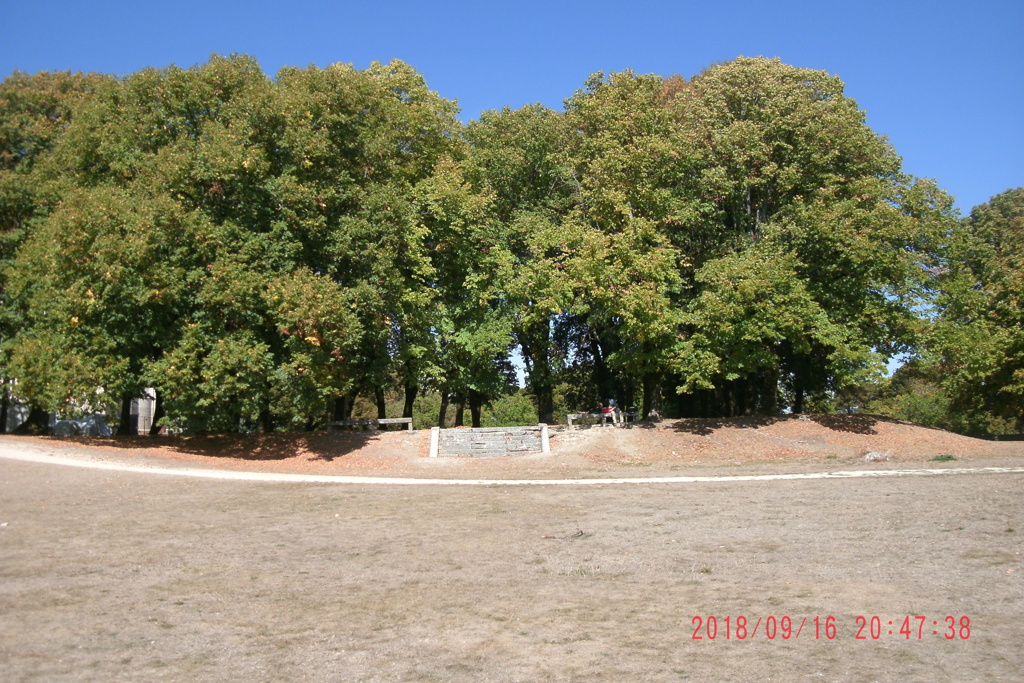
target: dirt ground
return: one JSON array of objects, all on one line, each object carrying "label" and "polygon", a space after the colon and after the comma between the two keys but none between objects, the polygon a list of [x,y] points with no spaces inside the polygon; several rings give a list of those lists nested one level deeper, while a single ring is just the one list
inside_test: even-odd
[{"label": "dirt ground", "polygon": [[[75,468],[0,458],[0,681],[200,680],[205,681],[604,681],[834,680],[1017,681],[1024,669],[1023,473],[973,473],[875,478],[542,486],[447,486],[226,481]],[[728,474],[1024,465],[1024,443],[980,441],[885,420],[823,418],[740,421],[681,421],[650,428],[581,430],[554,434],[551,454],[481,459],[426,458],[426,433],[233,439],[95,441],[2,437],[0,449],[134,464],[304,473],[490,479]],[[889,461],[865,463],[866,451],[885,452]],[[709,638],[708,616],[716,619],[717,637]],[[746,638],[736,632],[739,616],[745,618]],[[898,633],[908,615],[911,638]],[[693,638],[698,616],[703,639]]]},{"label": "dirt ground", "polygon": [[[937,457],[956,459],[940,463],[942,467],[974,466],[992,460],[1024,458],[1024,442],[997,442],[981,440],[875,416],[813,415],[808,416],[666,421],[656,425],[640,423],[626,427],[551,428],[551,453],[493,458],[428,458],[430,430],[260,435],[178,438],[115,438],[2,437],[5,441],[56,452],[75,446],[91,458],[159,465],[304,474],[493,479],[554,478],[603,478],[611,476],[649,476],[688,473],[732,473],[737,467],[747,471],[818,471],[823,469],[886,468],[909,464],[922,465]],[[884,461],[865,464],[866,453],[881,453]]]}]

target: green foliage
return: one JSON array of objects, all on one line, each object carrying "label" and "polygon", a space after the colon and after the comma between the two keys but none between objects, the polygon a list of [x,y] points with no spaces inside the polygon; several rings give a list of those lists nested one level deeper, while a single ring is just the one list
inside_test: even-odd
[{"label": "green foliage", "polygon": [[898,369],[888,381],[882,384],[876,396],[865,404],[864,412],[879,414],[928,426],[970,435],[1003,434],[1013,431],[1013,422],[984,411],[964,411],[956,403],[943,384],[943,376],[941,367],[918,358],[910,361]]},{"label": "green foliage", "polygon": [[920,303],[937,239],[954,224],[950,200],[927,183],[917,183],[899,173],[899,160],[886,142],[865,126],[863,113],[843,93],[842,82],[824,72],[792,68],[775,60],[741,59],[714,67],[697,76],[668,103],[686,127],[700,174],[698,219],[677,239],[693,265],[687,327],[675,354],[685,381],[681,390],[746,380],[746,393],[760,392],[760,410],[774,408],[773,383],[762,378],[776,376],[795,411],[803,411],[804,396],[823,396],[877,375],[885,357],[907,349],[914,341]]},{"label": "green foliage", "polygon": [[429,248],[436,281],[433,290],[434,315],[430,319],[433,359],[420,358],[421,376],[427,375],[432,386],[450,395],[470,397],[478,406],[511,390],[513,372],[508,360],[512,339],[512,323],[508,313],[508,302],[501,299],[500,289],[502,276],[507,273],[511,257],[491,216],[491,196],[476,191],[464,175],[462,167],[453,159],[445,158],[438,163],[432,176],[418,185],[417,192],[425,222],[430,227]]},{"label": "green foliage", "polygon": [[[73,118],[73,112],[79,103],[113,81],[106,76],[44,72],[33,75],[16,72],[0,83],[0,376],[5,382],[18,371],[9,366],[12,342],[26,326],[23,307],[10,290],[8,270],[29,233],[31,225],[47,213],[54,199],[51,188],[40,180],[37,168],[50,152]],[[52,353],[44,350],[50,341],[61,342],[61,335],[52,334],[35,336],[22,350],[23,362],[32,365],[38,363],[41,373],[57,373],[39,390],[47,395],[46,403],[62,407],[69,395],[82,395],[81,387],[66,391],[55,388],[62,385],[58,378],[74,378],[79,363],[88,363],[87,359],[67,357],[52,361]],[[98,402],[93,387],[87,391],[91,402]],[[25,394],[24,385],[19,392]]]},{"label": "green foliage", "polygon": [[176,347],[154,365],[153,374],[161,380],[159,389],[165,392],[165,402],[171,425],[189,432],[251,431],[260,419],[267,401],[273,369],[273,357],[268,346],[243,331],[212,340],[196,325]]},{"label": "green foliage", "polygon": [[[140,392],[142,367],[169,338],[183,290],[174,252],[184,244],[163,241],[164,235],[149,228],[162,222],[170,232],[175,231],[173,212],[164,201],[141,202],[114,186],[71,190],[23,246],[12,270],[10,285],[12,296],[24,303],[27,332],[11,342],[12,371],[19,380],[19,391],[39,400],[48,409],[57,411],[68,401],[93,404],[97,388],[104,388],[105,401],[119,401],[122,394]],[[52,361],[58,366],[77,357],[63,382],[55,381],[47,364]],[[51,341],[45,346],[38,343],[43,338]],[[35,371],[50,379],[42,381]]]},{"label": "green foliage", "polygon": [[965,424],[953,424],[951,420],[956,415],[951,412],[949,399],[937,384],[924,378],[912,378],[899,384],[885,396],[871,404],[871,412],[927,426],[947,429],[952,428],[956,431],[964,431]]},{"label": "green foliage", "polygon": [[[74,120],[34,171],[56,199],[56,210],[24,247],[14,270],[15,296],[30,316],[11,348],[19,363],[20,392],[53,408],[69,398],[82,402],[100,386],[103,396],[137,395],[146,384],[167,395],[167,405],[179,423],[202,430],[245,429],[258,418],[264,428],[308,426],[324,420],[331,400],[358,384],[377,381],[416,358],[428,358],[433,273],[415,185],[429,178],[437,161],[460,146],[454,105],[427,90],[420,75],[402,63],[376,64],[362,73],[346,66],[285,71],[272,83],[249,57],[216,57],[192,69],[149,69],[109,83],[76,103]],[[36,352],[79,359],[60,379],[45,374]],[[43,350],[39,339],[60,341]]]},{"label": "green foliage", "polygon": [[537,424],[537,416],[535,404],[523,390],[500,398],[489,404],[483,412],[482,426],[489,427],[522,426]]},{"label": "green foliage", "polygon": [[[411,412],[421,427],[435,422],[442,399],[467,406],[475,419],[498,424],[554,422],[562,413],[616,398],[623,406],[643,402],[645,415],[663,413],[662,388],[679,390],[672,409],[705,416],[881,406],[892,414],[968,430],[1020,417],[1024,383],[1021,307],[1021,189],[1004,193],[960,223],[949,199],[934,183],[907,177],[892,146],[872,131],[836,76],[771,60],[738,58],[686,79],[625,72],[592,76],[559,113],[538,105],[488,112],[463,128],[455,104],[430,91],[420,73],[400,62],[284,69],[271,80],[249,56],[216,56],[192,68],[147,69],[123,78],[61,74],[15,75],[0,84],[0,262],[0,361],[23,397],[51,410],[108,409],[152,386],[163,396],[170,424],[192,431],[316,428],[356,400],[356,412]],[[885,359],[916,349],[926,334],[936,374],[912,392],[895,384],[875,397]],[[518,392],[511,357],[522,355],[528,387]]]},{"label": "green foliage", "polygon": [[1021,305],[1024,291],[1024,188],[1017,188],[993,197],[989,202],[974,208],[963,229],[950,235],[945,266],[938,274],[937,318],[929,342],[942,384],[952,403],[952,407],[972,420],[984,422],[988,414],[1009,420],[1019,432],[1024,429],[1024,309]]},{"label": "green foliage", "polygon": [[928,340],[929,358],[940,378],[941,385],[950,402],[950,410],[960,413],[974,426],[987,426],[993,416],[1009,421],[1017,431],[1024,430],[1024,336],[1021,331],[1024,320],[1020,303],[1024,290],[1024,280],[1021,275],[1024,262],[1024,189],[1018,188],[993,197],[988,203],[975,207],[962,229],[951,234],[945,251],[946,263],[937,273],[937,316]]},{"label": "green foliage", "polygon": [[488,221],[484,228],[492,237],[479,252],[487,256],[494,279],[494,307],[520,346],[526,370],[527,384],[536,399],[539,421],[550,422],[553,418],[553,390],[565,357],[551,336],[554,321],[566,311],[572,296],[573,282],[566,276],[565,266],[578,242],[579,227],[570,222],[567,214],[575,184],[563,157],[571,141],[572,131],[562,115],[537,105],[514,111],[486,112],[466,130],[471,147],[466,162],[466,176],[474,188],[489,199]]}]

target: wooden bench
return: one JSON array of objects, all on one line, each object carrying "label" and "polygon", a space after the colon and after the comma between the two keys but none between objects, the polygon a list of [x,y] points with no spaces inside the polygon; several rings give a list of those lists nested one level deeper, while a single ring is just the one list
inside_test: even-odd
[{"label": "wooden bench", "polygon": [[584,420],[592,421],[602,426],[610,422],[616,425],[616,421],[613,413],[593,412],[586,412],[582,413],[573,413],[567,414],[567,422],[570,429],[574,427],[574,421],[578,422]]},{"label": "wooden bench", "polygon": [[412,417],[401,417],[399,418],[367,419],[362,419],[339,421],[333,421],[328,424],[328,433],[333,433],[337,428],[348,427],[356,427],[374,430],[381,426],[396,424],[406,424],[409,431],[413,431]]}]

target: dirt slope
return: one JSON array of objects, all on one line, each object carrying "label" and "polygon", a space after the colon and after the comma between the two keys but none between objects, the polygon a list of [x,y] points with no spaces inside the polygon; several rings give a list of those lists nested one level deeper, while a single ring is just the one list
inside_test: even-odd
[{"label": "dirt slope", "polygon": [[[488,458],[428,458],[429,431],[330,434],[287,434],[181,438],[145,437],[122,439],[34,437],[5,437],[24,440],[48,451],[78,450],[99,458],[125,458],[155,464],[318,474],[364,474],[373,476],[508,477],[606,476],[610,473],[637,474],[638,467],[649,473],[755,465],[763,467],[782,466],[790,470],[872,466],[889,467],[903,463],[926,463],[938,456],[952,456],[956,459],[941,466],[1004,460],[1016,461],[1024,456],[1024,442],[991,442],[879,417],[829,415],[821,416],[721,419],[690,419],[616,428],[552,428],[552,453]],[[880,463],[865,463],[865,453],[883,453],[885,460]]]}]

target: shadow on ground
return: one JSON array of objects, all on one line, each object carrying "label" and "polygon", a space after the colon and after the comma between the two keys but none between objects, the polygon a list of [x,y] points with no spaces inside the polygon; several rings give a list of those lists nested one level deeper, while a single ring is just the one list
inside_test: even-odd
[{"label": "shadow on ground", "polygon": [[781,422],[795,420],[811,421],[834,431],[870,435],[877,434],[875,426],[879,421],[899,422],[875,415],[819,414],[806,414],[804,415],[750,416],[727,418],[686,418],[675,421],[672,425],[673,431],[703,436],[707,436],[722,428],[756,429],[769,426]]},{"label": "shadow on ground", "polygon": [[829,414],[831,415],[808,415],[807,417],[822,426],[837,431],[869,435],[878,434],[874,427],[879,421],[892,421],[872,415]]},{"label": "shadow on ground", "polygon": [[671,426],[674,431],[692,434],[700,436],[707,436],[718,430],[726,427],[755,429],[768,426],[789,419],[794,419],[789,416],[746,416],[742,417],[722,418],[686,418],[675,421]]},{"label": "shadow on ground", "polygon": [[314,459],[330,462],[359,450],[378,437],[374,432],[353,432],[328,435],[322,431],[305,434],[285,433],[275,434],[219,435],[177,437],[173,436],[67,437],[50,436],[45,439],[59,442],[131,450],[167,449],[205,457],[257,461],[283,460],[296,457],[300,452],[309,453]]}]

